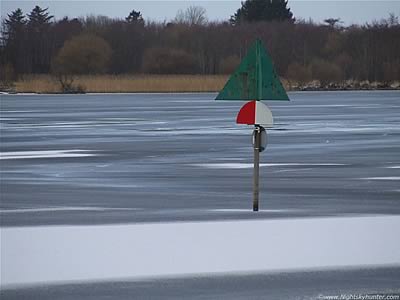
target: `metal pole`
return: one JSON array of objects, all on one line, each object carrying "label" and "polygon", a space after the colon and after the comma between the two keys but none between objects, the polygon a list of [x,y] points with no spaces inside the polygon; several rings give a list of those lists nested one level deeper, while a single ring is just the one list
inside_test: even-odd
[{"label": "metal pole", "polygon": [[254,135],[254,169],[253,196],[253,211],[258,211],[259,209],[259,161],[261,137],[261,131],[259,126],[255,124]]}]

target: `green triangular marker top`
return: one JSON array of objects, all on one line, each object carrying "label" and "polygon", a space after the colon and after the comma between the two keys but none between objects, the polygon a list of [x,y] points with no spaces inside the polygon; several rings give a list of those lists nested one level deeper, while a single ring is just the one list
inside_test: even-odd
[{"label": "green triangular marker top", "polygon": [[273,66],[272,61],[262,43],[260,40],[256,40],[248,52],[218,95],[215,100],[289,100],[288,96]]}]

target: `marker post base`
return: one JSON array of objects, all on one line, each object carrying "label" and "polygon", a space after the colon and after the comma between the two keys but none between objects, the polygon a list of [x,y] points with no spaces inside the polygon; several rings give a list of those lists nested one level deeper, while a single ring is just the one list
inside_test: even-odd
[{"label": "marker post base", "polygon": [[254,132],[254,166],[253,187],[253,211],[258,211],[259,209],[259,160],[260,154],[261,132],[261,128],[259,125],[255,125]]}]

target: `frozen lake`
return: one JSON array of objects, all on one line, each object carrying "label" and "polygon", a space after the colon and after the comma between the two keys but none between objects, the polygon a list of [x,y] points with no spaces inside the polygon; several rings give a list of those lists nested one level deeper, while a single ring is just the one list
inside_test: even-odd
[{"label": "frozen lake", "polygon": [[260,212],[255,216],[251,211],[252,167],[251,126],[235,124],[236,114],[244,101],[214,101],[215,94],[21,95],[1,95],[1,199],[0,208],[1,226],[71,225],[264,218],[283,218],[315,216],[379,214],[400,214],[400,92],[396,91],[356,92],[304,92],[290,93],[291,102],[268,101],[276,122],[274,128],[268,131],[269,143],[266,151],[261,154],[260,185]]},{"label": "frozen lake", "polygon": [[215,102],[215,94],[38,95],[1,95],[0,161],[1,171],[0,232],[1,238],[0,299],[323,299],[330,296],[399,294],[400,266],[398,234],[400,215],[400,91],[363,92],[306,92],[290,93],[291,102],[268,102],[274,116],[275,127],[268,131],[269,145],[261,155],[261,177],[260,212],[252,213],[252,127],[235,125],[236,115],[243,102]]}]

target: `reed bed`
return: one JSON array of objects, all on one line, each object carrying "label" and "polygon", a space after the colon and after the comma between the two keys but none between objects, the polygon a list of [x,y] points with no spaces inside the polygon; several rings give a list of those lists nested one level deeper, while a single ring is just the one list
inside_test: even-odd
[{"label": "reed bed", "polygon": [[21,77],[18,81],[15,82],[15,92],[20,93],[56,93],[61,91],[60,85],[58,81],[54,78],[48,75],[26,75]]},{"label": "reed bed", "polygon": [[[222,89],[227,79],[227,75],[89,75],[85,76],[77,76],[74,81],[74,86],[81,86],[87,92],[111,93],[160,92],[216,92]],[[46,93],[56,93],[61,92],[61,86],[57,80],[49,75],[30,75],[23,77],[15,83],[15,91],[19,93],[25,92]]]},{"label": "reed bed", "polygon": [[[76,76],[73,85],[77,92],[117,93],[162,92],[170,93],[175,92],[217,92],[221,90],[228,79],[228,75],[148,75],[144,74],[140,75],[127,75],[92,75]],[[294,81],[289,82],[287,79],[281,78],[283,85],[287,91],[296,90],[362,90],[389,89],[400,90],[400,81],[395,81],[389,84],[385,83],[362,81],[362,82],[350,80],[341,82],[336,84],[332,83],[327,86],[321,86],[317,79],[302,85]],[[61,86],[55,77],[48,75],[25,75],[12,84],[7,86],[6,91],[21,93],[62,93]],[[3,86],[0,83],[0,92]]]}]

